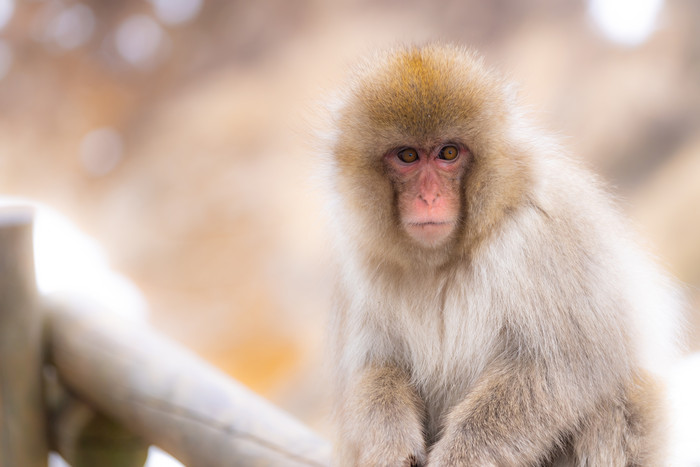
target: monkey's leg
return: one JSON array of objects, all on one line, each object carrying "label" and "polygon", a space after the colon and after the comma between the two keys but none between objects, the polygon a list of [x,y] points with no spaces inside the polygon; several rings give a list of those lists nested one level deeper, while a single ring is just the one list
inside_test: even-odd
[{"label": "monkey's leg", "polygon": [[340,402],[341,406],[339,411],[341,431],[339,435],[337,453],[340,466],[388,466],[405,467],[424,464],[426,455],[423,428],[423,405],[415,390],[411,385],[406,372],[395,367],[371,367],[363,370],[362,374],[354,382],[345,401]]},{"label": "monkey's leg", "polygon": [[[563,371],[548,367],[542,362],[518,360],[497,362],[490,367],[470,393],[449,413],[443,437],[434,446],[429,455],[429,466],[530,466],[542,464],[554,451],[561,451],[567,435],[576,425],[583,410],[587,412],[593,407],[589,396]],[[614,463],[606,465],[621,465]]]},{"label": "monkey's leg", "polygon": [[583,467],[592,467],[606,465],[623,467],[628,465],[628,458],[625,443],[629,429],[624,402],[620,396],[617,400],[606,400],[597,405],[590,415],[583,418],[580,429],[574,436],[572,441],[573,453],[573,458],[572,466]]},{"label": "monkey's leg", "polygon": [[635,376],[619,400],[607,400],[600,404],[592,415],[584,419],[581,429],[573,442],[577,466],[619,465],[634,466],[652,466],[663,465],[665,454],[666,429],[661,385],[651,376],[640,371]]}]

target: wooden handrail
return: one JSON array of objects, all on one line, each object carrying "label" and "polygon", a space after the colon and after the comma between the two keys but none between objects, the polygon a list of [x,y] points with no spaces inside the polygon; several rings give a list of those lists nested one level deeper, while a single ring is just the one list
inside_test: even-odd
[{"label": "wooden handrail", "polygon": [[160,447],[188,466],[224,467],[233,465],[278,466],[325,466],[329,464],[329,445],[303,425],[176,343],[155,332],[144,323],[128,321],[102,311],[95,305],[73,302],[47,303],[49,359],[56,367],[61,380],[71,391],[103,413],[115,419],[136,434]]}]

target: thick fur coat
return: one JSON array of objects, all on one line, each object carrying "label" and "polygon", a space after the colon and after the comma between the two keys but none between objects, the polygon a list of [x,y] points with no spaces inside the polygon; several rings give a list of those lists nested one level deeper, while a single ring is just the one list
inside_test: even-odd
[{"label": "thick fur coat", "polygon": [[[663,392],[656,376],[675,355],[679,300],[674,286],[639,249],[612,203],[593,176],[568,159],[558,144],[529,125],[516,103],[512,87],[471,52],[451,45],[401,48],[373,57],[360,67],[333,114],[335,129],[327,147],[328,187],[339,273],[335,307],[330,329],[335,385],[338,465],[661,465],[664,457]],[[459,225],[447,241],[430,249],[415,244],[401,228],[396,185],[387,175],[382,156],[394,147],[427,145],[447,140],[469,147],[471,159],[459,183],[461,205]]]}]

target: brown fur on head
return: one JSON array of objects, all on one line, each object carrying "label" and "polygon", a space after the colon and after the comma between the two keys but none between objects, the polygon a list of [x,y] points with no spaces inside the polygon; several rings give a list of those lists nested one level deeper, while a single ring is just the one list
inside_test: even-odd
[{"label": "brown fur on head", "polygon": [[[419,262],[440,264],[457,255],[467,255],[511,207],[523,202],[523,194],[528,183],[528,174],[519,161],[523,153],[516,142],[502,136],[516,133],[511,113],[510,90],[499,77],[487,69],[477,56],[456,47],[439,45],[431,45],[424,47],[408,47],[374,59],[372,67],[364,67],[357,76],[338,120],[339,137],[333,150],[342,198],[353,204],[351,212],[361,213],[361,238],[356,239],[371,257],[377,250],[384,259],[395,258],[399,265],[412,255]],[[387,173],[386,155],[389,151],[404,147],[422,148],[426,151],[445,143],[456,143],[467,149],[469,160],[459,177],[459,191],[456,195],[459,213],[458,224],[447,241],[428,248],[413,241],[401,226],[401,206],[394,194],[397,190]],[[376,236],[368,236],[368,232],[377,232]],[[490,127],[485,128],[484,122],[490,122]]]}]

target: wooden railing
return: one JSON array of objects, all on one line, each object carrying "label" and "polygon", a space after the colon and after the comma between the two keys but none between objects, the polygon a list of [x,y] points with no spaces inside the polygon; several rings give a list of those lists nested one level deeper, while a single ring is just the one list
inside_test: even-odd
[{"label": "wooden railing", "polygon": [[188,466],[329,466],[329,445],[303,425],[176,343],[155,332],[145,323],[126,320],[103,310],[97,305],[72,299],[48,300],[39,296],[35,284],[32,237],[32,214],[29,208],[0,209],[0,467],[46,467],[48,450],[58,451],[73,467],[94,466],[144,466],[148,444],[157,445]]}]

